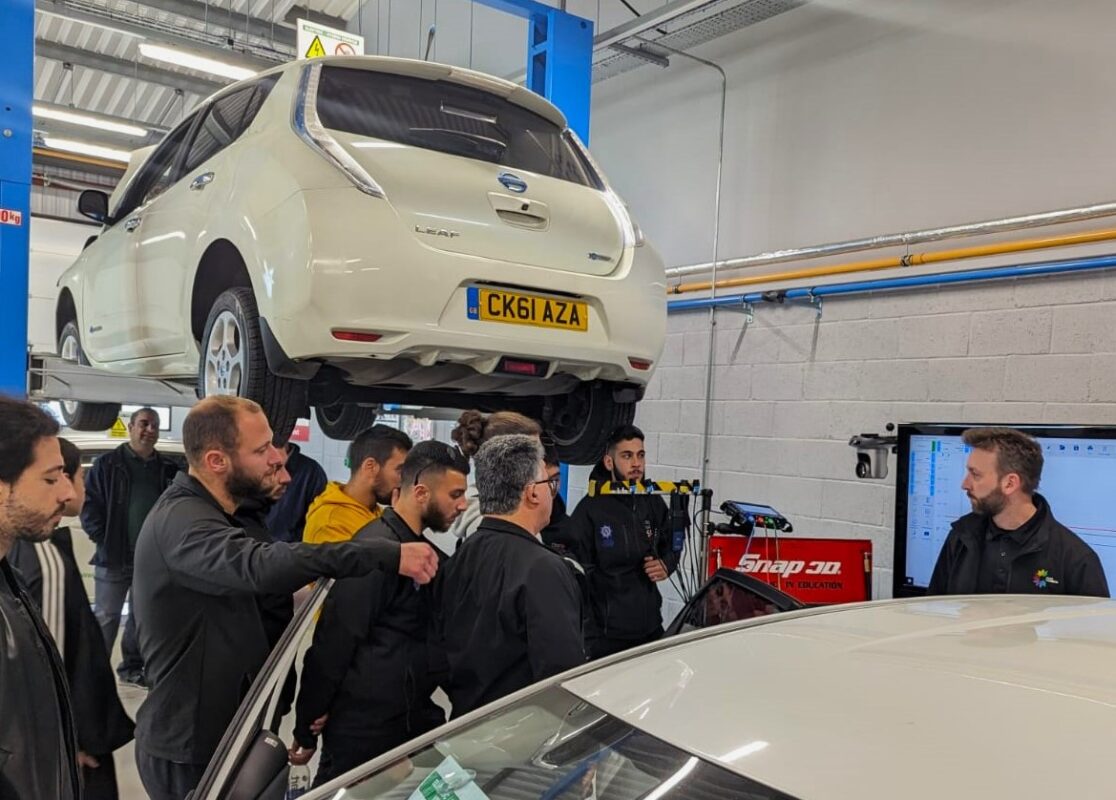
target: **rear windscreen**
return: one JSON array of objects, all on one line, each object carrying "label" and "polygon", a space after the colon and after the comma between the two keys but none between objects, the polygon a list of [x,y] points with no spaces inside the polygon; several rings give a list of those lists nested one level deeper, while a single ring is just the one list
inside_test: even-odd
[{"label": "rear windscreen", "polygon": [[511,169],[523,170],[599,189],[603,185],[558,125],[522,107],[484,91],[460,84],[358,69],[326,66],[322,70],[317,101],[318,116],[326,128],[489,162]]}]

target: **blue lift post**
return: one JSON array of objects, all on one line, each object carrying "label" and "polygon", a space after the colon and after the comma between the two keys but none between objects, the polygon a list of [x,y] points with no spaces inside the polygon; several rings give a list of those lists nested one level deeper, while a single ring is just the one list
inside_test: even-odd
[{"label": "blue lift post", "polygon": [[4,66],[0,71],[0,393],[22,397],[26,393],[30,194],[32,154],[32,112],[34,57],[34,0],[3,0],[0,16],[6,47]]},{"label": "blue lift post", "polygon": [[594,26],[592,20],[576,16],[533,0],[473,0],[478,3],[528,20],[527,65],[527,87],[551,101],[563,111],[571,127],[584,142],[588,143],[589,131]]},{"label": "blue lift post", "polygon": [[[526,87],[554,103],[565,115],[570,127],[585,144],[589,142],[589,134],[594,26],[591,20],[576,16],[533,0],[474,0],[479,3],[528,20],[527,64]],[[568,497],[568,465],[563,462],[560,466],[561,494],[564,500]]]}]

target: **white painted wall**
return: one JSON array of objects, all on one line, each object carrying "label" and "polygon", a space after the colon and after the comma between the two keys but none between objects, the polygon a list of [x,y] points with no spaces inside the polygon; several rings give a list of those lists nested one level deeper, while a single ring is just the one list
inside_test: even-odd
[{"label": "white painted wall", "polygon": [[[728,72],[728,113],[719,256],[723,257],[1116,199],[1111,139],[1116,105],[1103,101],[1116,90],[1116,54],[1107,35],[1116,23],[1116,5],[1099,0],[1070,0],[1054,5],[1034,0],[833,0],[818,2],[710,44],[698,52],[723,64]],[[718,313],[709,478],[718,498],[769,502],[789,516],[802,534],[873,538],[876,548],[876,594],[890,593],[893,484],[856,481],[849,435],[881,428],[886,421],[975,420],[1111,423],[1116,421],[1116,276],[1102,274],[825,301],[822,318],[802,307],[760,307],[750,327],[739,312]],[[719,81],[714,72],[676,57],[668,71],[646,68],[595,86],[592,143],[596,156],[670,266],[703,261],[712,257]],[[647,432],[656,477],[692,477],[699,467],[709,323],[707,312],[672,315],[666,349],[637,421]],[[1116,251],[1111,245],[965,263],[965,267]]]}]

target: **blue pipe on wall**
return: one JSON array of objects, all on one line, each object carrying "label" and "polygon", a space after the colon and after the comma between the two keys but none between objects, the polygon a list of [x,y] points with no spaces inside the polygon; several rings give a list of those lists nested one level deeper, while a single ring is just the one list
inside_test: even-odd
[{"label": "blue pipe on wall", "polygon": [[1102,256],[973,270],[891,278],[762,292],[668,301],[668,312],[678,312],[729,306],[738,306],[763,302],[774,294],[777,299],[806,299],[898,289],[922,287],[1089,271],[1116,268],[1116,254]]}]

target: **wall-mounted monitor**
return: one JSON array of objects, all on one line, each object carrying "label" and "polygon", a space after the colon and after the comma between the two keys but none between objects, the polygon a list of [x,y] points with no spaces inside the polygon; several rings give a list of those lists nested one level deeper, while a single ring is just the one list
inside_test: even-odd
[{"label": "wall-mounted monitor", "polygon": [[[960,435],[974,425],[903,423],[898,428],[895,529],[894,597],[923,595],[952,522],[973,509],[961,485],[969,452]],[[1044,466],[1039,491],[1048,501],[1056,519],[1076,533],[1098,553],[1110,586],[1116,585],[1116,427],[1010,425],[1034,436],[1043,448]]]}]

